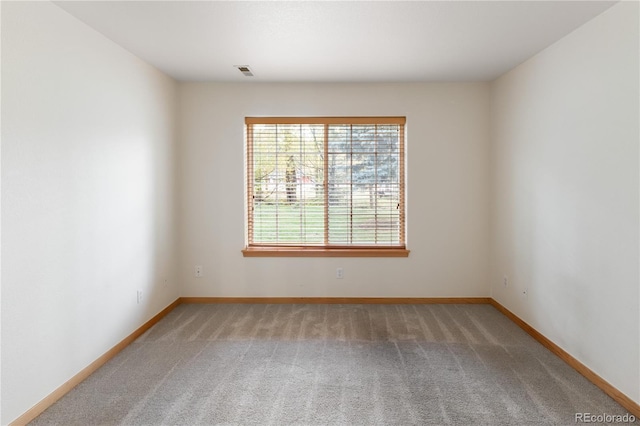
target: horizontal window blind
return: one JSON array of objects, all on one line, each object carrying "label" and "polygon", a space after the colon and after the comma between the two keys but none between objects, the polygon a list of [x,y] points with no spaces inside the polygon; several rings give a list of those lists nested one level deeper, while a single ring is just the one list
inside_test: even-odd
[{"label": "horizontal window blind", "polygon": [[257,118],[249,117],[245,119],[247,144],[246,156],[248,221],[247,230],[249,247],[308,247],[346,248],[353,247],[405,248],[404,179],[404,117],[371,117]]}]

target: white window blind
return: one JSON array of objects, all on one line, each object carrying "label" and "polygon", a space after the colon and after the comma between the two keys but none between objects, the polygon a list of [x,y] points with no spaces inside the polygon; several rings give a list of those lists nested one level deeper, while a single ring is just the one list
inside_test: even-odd
[{"label": "white window blind", "polygon": [[343,248],[356,247],[383,248],[405,248],[404,177],[404,117],[252,118],[246,118],[247,222],[247,247],[309,247]]}]

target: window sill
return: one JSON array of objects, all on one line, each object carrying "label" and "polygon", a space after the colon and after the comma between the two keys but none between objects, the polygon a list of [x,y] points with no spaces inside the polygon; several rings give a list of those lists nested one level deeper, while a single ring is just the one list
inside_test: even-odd
[{"label": "window sill", "polygon": [[410,251],[404,248],[335,248],[313,247],[250,247],[242,250],[243,257],[408,257]]}]

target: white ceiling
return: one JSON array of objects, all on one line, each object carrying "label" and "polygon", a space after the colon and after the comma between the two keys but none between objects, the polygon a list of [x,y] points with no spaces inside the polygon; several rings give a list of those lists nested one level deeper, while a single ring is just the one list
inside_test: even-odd
[{"label": "white ceiling", "polygon": [[[614,4],[610,1],[395,1],[292,1],[55,1],[57,5],[147,62],[177,79],[202,81],[339,82],[473,81],[494,79],[558,40]],[[233,65],[251,65],[255,77],[244,77]]]}]

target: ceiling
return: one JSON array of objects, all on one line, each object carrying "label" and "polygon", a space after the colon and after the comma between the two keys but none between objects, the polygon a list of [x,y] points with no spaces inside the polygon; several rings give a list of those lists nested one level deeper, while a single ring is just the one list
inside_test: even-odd
[{"label": "ceiling", "polygon": [[[196,81],[333,82],[491,81],[521,63],[613,5],[610,1],[296,1],[54,1],[57,5],[142,59],[178,80]],[[255,77],[245,77],[233,65],[249,65]]]}]

